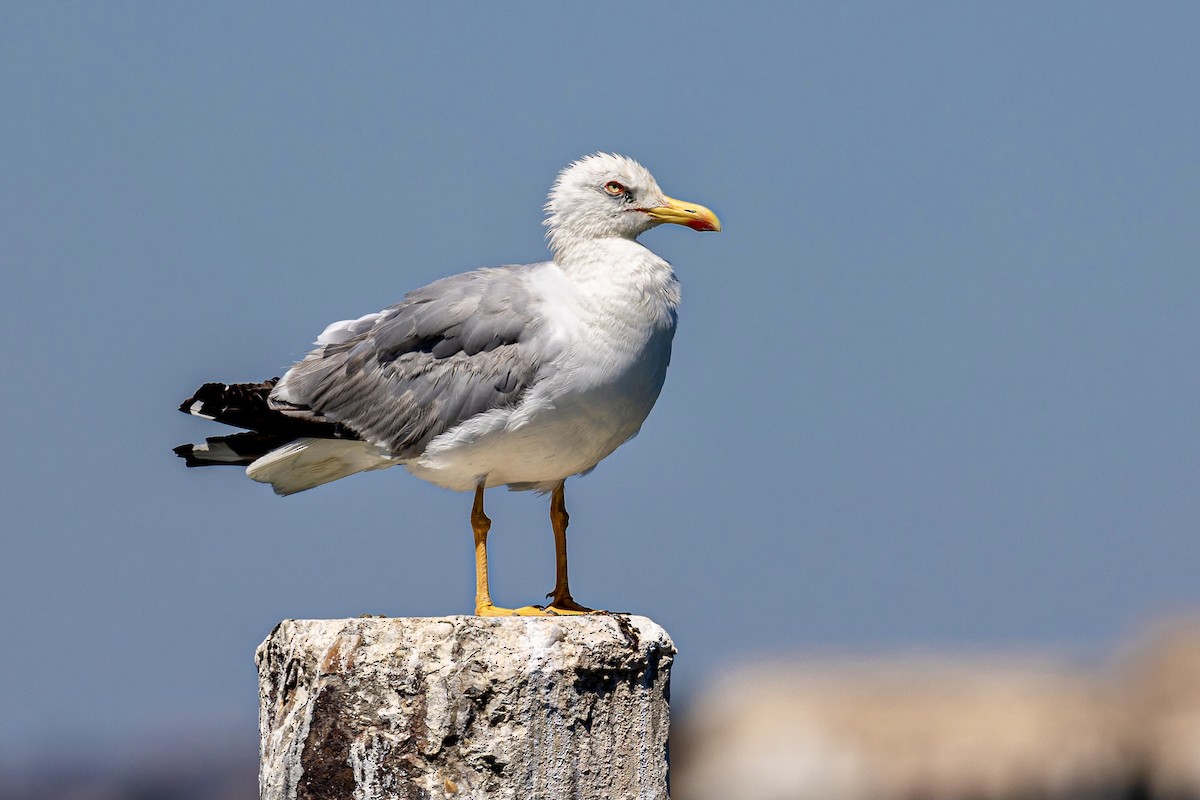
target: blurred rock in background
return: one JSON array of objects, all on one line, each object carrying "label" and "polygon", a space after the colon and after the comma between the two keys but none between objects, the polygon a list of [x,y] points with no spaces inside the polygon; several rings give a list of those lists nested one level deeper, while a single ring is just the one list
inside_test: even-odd
[{"label": "blurred rock in background", "polygon": [[1152,796],[1177,800],[1200,798],[1200,619],[1165,627],[1148,637],[1146,644],[1131,651],[1123,675],[1122,696],[1117,700],[1127,708],[1131,726],[1124,732],[1145,774]]},{"label": "blurred rock in background", "polygon": [[738,670],[711,686],[685,717],[678,718],[672,741],[672,793],[675,800],[1056,800],[1200,799],[1200,623],[1167,626],[1104,667],[1086,669],[1048,658],[927,656],[759,665]]}]

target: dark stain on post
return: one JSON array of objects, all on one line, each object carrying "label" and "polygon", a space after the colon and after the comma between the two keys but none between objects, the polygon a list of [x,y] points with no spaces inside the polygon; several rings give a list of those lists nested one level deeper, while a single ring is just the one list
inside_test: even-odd
[{"label": "dark stain on post", "polygon": [[346,716],[348,706],[344,682],[341,678],[332,676],[322,681],[313,703],[310,728],[300,758],[302,773],[296,793],[297,800],[329,800],[353,797],[356,784],[353,768],[350,763],[350,746],[357,732],[348,729],[354,722]]}]

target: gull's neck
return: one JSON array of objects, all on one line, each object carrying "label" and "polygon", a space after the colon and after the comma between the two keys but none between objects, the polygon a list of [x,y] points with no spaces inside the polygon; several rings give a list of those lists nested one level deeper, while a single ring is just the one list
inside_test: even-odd
[{"label": "gull's neck", "polygon": [[610,236],[606,237],[557,237],[552,242],[553,261],[567,274],[580,279],[591,277],[621,280],[642,273],[670,272],[669,264],[635,239],[630,237]]},{"label": "gull's neck", "polygon": [[680,301],[680,288],[670,264],[633,238],[619,237],[603,237],[563,243],[568,246],[554,248],[554,261],[564,275],[582,294],[576,296],[577,301],[584,297],[590,298],[586,304],[594,304],[598,314],[625,314],[632,312],[639,316],[673,326],[674,315]]}]

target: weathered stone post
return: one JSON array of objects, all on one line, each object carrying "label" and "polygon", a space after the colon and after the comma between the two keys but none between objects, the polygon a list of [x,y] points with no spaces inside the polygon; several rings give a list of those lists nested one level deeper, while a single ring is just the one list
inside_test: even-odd
[{"label": "weathered stone post", "polygon": [[280,624],[258,648],[261,754],[260,793],[262,800],[404,800],[454,798],[525,800],[666,800],[667,795],[668,686],[674,646],[663,629],[645,617],[622,615],[539,618],[517,617],[370,618],[337,620],[289,620]]}]

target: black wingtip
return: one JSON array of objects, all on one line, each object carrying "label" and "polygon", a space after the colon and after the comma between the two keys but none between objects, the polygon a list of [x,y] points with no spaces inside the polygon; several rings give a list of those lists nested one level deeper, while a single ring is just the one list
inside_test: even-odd
[{"label": "black wingtip", "polygon": [[181,403],[178,410],[184,413],[196,414],[197,404],[208,404],[220,409],[228,404],[227,396],[231,391],[236,393],[238,389],[245,387],[260,389],[265,386],[271,388],[278,379],[261,384],[231,385],[218,382],[208,382],[201,385],[190,398]]},{"label": "black wingtip", "polygon": [[228,384],[217,382],[208,382],[200,386],[191,397],[180,404],[179,411],[192,415],[247,429],[256,429],[263,418],[271,419],[276,416],[269,406],[268,396],[280,379],[277,377],[258,383]]}]

